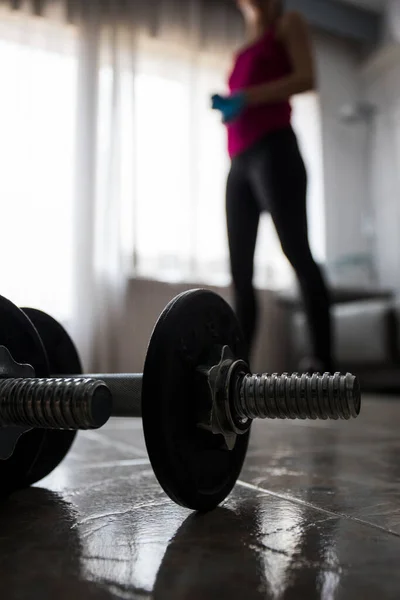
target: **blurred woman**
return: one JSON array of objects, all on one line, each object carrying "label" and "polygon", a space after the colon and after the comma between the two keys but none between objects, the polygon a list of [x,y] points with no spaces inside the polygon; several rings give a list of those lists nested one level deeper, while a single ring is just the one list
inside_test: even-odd
[{"label": "blurred woman", "polygon": [[270,213],[283,249],[298,278],[309,328],[313,355],[302,365],[302,370],[332,371],[330,305],[328,292],[320,269],[314,260],[309,245],[306,206],[307,176],[305,167],[291,123],[290,97],[314,89],[315,79],[312,42],[307,24],[299,13],[283,11],[281,0],[236,0],[246,22],[249,42],[235,57],[234,64],[229,80],[230,95],[214,95],[212,101],[213,108],[220,111],[228,132],[228,148],[231,159],[231,167],[227,183],[226,204],[228,234],[236,313],[251,352],[257,325],[258,310],[253,281],[254,256],[260,215],[263,210]]}]

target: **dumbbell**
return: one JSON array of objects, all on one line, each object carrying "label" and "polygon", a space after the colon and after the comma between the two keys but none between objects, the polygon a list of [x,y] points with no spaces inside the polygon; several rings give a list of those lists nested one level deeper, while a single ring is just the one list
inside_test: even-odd
[{"label": "dumbbell", "polygon": [[101,427],[111,416],[142,416],[145,441],[151,464],[161,486],[174,502],[194,510],[210,510],[222,502],[232,490],[238,478],[246,455],[252,422],[255,418],[284,419],[348,419],[358,417],[362,396],[357,378],[350,374],[255,375],[250,372],[246,349],[238,322],[231,308],[219,295],[207,290],[193,290],[179,295],[169,303],[157,321],[149,343],[143,374],[82,375],[82,368],[74,344],[62,326],[46,313],[33,309],[20,309],[0,296],[0,489],[5,493],[33,484],[51,472],[67,454],[78,430]]}]

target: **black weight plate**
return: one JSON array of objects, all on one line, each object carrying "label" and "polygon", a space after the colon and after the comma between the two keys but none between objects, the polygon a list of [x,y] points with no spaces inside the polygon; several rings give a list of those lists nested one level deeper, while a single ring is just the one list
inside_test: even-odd
[{"label": "black weight plate", "polygon": [[[33,366],[38,377],[46,377],[50,374],[45,350],[36,329],[25,314],[10,301],[0,296],[0,345],[7,347],[14,359],[20,363],[27,363]],[[31,470],[35,465],[46,442],[47,432],[37,429],[28,432],[21,436],[11,457],[6,460],[0,460],[0,491],[1,495],[7,494],[18,488],[27,487]]]},{"label": "black weight plate", "polygon": [[[38,332],[42,341],[48,358],[50,375],[67,375],[74,374],[78,375],[82,373],[82,366],[76,348],[69,335],[58,321],[44,312],[29,308],[22,308],[23,312],[28,316]],[[46,438],[37,461],[29,473],[29,485],[40,480],[53,471],[64,458],[70,449],[75,438],[77,431],[56,431],[48,430],[46,434]]]},{"label": "black weight plate", "polygon": [[211,510],[223,501],[231,491],[239,476],[247,450],[250,432],[238,438],[234,449],[230,451],[224,446],[223,438],[201,429],[197,426],[196,405],[196,367],[203,364],[214,348],[228,345],[237,357],[246,359],[245,344],[236,317],[227,303],[218,295],[206,290],[195,290],[182,294],[169,303],[157,322],[150,341],[144,369],[142,395],[143,428],[149,457],[157,479],[170,498],[180,505],[199,511]]},{"label": "black weight plate", "polygon": [[81,362],[76,348],[71,338],[64,328],[59,322],[49,315],[39,310],[30,308],[22,308],[23,312],[28,316],[38,332],[44,345],[48,358],[50,373],[54,375],[82,374],[83,371]]}]

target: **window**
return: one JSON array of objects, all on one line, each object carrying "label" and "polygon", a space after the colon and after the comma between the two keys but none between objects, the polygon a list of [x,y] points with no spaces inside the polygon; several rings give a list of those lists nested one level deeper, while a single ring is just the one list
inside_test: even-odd
[{"label": "window", "polygon": [[77,60],[74,51],[73,31],[66,27],[52,26],[40,19],[26,17],[26,22],[2,15],[0,21],[0,63],[1,83],[0,106],[0,162],[1,166],[0,193],[2,212],[2,226],[0,240],[1,267],[0,294],[7,297],[18,305],[39,307],[62,319],[67,318],[71,310],[72,278],[72,215],[73,203]]},{"label": "window", "polygon": [[[210,95],[224,89],[229,62],[195,51],[190,54],[161,44],[160,40],[148,40],[140,46],[133,62],[131,50],[119,49],[118,60],[127,64],[114,71],[109,58],[100,69],[96,169],[97,175],[96,210],[102,211],[100,235],[96,229],[97,240],[106,240],[108,211],[122,211],[120,242],[129,274],[171,281],[226,285],[230,279],[225,217],[225,185],[229,164],[226,148],[226,134],[217,114],[210,110]],[[0,96],[0,157],[2,168],[0,183],[3,222],[0,249],[3,258],[0,293],[18,304],[40,307],[61,320],[68,320],[71,316],[74,285],[73,228],[75,194],[78,50],[75,31],[72,27],[37,18],[1,14],[0,20],[0,67],[2,92]],[[324,258],[322,164],[318,97],[310,94],[294,99],[294,120],[310,175],[310,236],[317,258]],[[291,281],[292,272],[282,253],[270,217],[263,216],[256,254],[256,284],[265,287],[279,287]],[[95,254],[103,261],[104,253]]]},{"label": "window", "polygon": [[134,122],[136,157],[135,167],[134,252],[136,259],[136,271],[139,275],[174,280],[225,284],[229,282],[227,243],[225,228],[224,190],[229,163],[225,148],[225,132],[216,115],[210,109],[210,95],[224,84],[219,71],[202,64],[200,59],[193,65],[179,62],[171,63],[162,74],[163,63],[158,59],[143,57],[135,81]]},{"label": "window", "polygon": [[[229,161],[226,150],[226,134],[217,114],[210,110],[210,96],[217,90],[223,90],[227,64],[216,65],[199,55],[193,63],[186,62],[180,57],[168,58],[168,53],[140,55],[134,82],[133,97],[134,115],[132,120],[131,105],[127,104],[126,120],[129,124],[122,136],[130,137],[134,131],[130,177],[135,174],[126,199],[125,239],[133,244],[136,275],[172,281],[181,280],[198,283],[227,285],[230,279],[225,218],[225,185],[229,167]],[[322,150],[318,97],[314,94],[306,94],[293,99],[294,124],[309,174],[309,195],[308,202],[311,245],[318,260],[324,260],[325,238],[323,224],[323,187]],[[264,215],[261,220],[256,256],[255,281],[258,286],[276,288],[289,285],[293,277],[291,268],[283,254],[270,215]]]}]

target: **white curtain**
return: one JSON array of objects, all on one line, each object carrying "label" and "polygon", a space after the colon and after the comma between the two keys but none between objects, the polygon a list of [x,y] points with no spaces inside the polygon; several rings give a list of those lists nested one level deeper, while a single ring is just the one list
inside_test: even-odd
[{"label": "white curtain", "polygon": [[[4,7],[0,13],[0,65],[5,93],[0,96],[1,125],[0,148],[5,175],[0,178],[0,192],[5,210],[0,245],[5,257],[0,292],[20,305],[36,305],[63,321],[76,341],[87,369],[118,370],[127,284],[132,276],[202,284],[229,284],[229,271],[224,210],[224,187],[229,164],[225,146],[225,131],[208,105],[211,93],[224,90],[233,50],[242,42],[242,28],[231,3],[212,3],[201,0],[155,0],[151,2],[87,0],[83,3],[59,1],[33,3],[42,16],[33,16],[30,1],[17,12]],[[318,127],[318,97],[310,94],[295,101],[295,119],[311,177],[310,207],[314,213],[323,207],[321,151]],[[256,261],[256,283],[263,287],[290,284],[293,274],[283,256],[269,217],[262,219]],[[324,248],[320,237],[311,235],[315,248]]]},{"label": "white curtain", "polygon": [[75,131],[77,87],[77,44],[76,31],[66,25],[11,11],[1,6],[0,18],[0,189],[2,224],[0,239],[1,266],[0,281],[0,293],[19,305],[31,305],[53,313],[63,320],[70,318],[73,293],[71,252],[73,245],[72,215],[74,195]]}]

